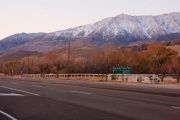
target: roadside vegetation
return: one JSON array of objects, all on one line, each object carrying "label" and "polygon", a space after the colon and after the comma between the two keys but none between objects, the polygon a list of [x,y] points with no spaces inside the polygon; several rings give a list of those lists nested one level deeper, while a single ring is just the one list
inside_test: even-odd
[{"label": "roadside vegetation", "polygon": [[[159,74],[162,82],[164,77],[168,74],[174,75],[178,83],[180,78],[180,57],[177,51],[171,49],[161,45],[153,44],[146,47],[146,50],[140,51],[135,51],[123,49],[118,49],[111,45],[107,45],[99,48],[98,52],[91,53],[89,56],[85,55],[86,56],[81,56],[73,55],[73,51],[71,49],[71,55],[70,59],[69,66],[70,73],[87,73],[104,74],[113,73],[113,67],[117,66],[126,67],[132,67],[133,73],[138,74]],[[68,65],[67,52],[62,53],[54,52],[49,52],[43,56],[37,57],[39,56],[29,56],[23,58],[18,61],[8,61],[4,63],[1,67],[1,71],[7,75],[11,75],[15,74],[17,75],[30,73],[28,74],[48,74],[52,73],[56,74],[67,73],[68,71]]]}]

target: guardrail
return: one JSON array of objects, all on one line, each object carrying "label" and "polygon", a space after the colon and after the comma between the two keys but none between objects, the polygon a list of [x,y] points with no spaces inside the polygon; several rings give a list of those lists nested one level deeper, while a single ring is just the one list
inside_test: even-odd
[{"label": "guardrail", "polygon": [[[128,82],[145,83],[159,83],[159,80],[158,75],[152,74],[108,74],[107,76],[107,80],[109,81],[113,81]],[[95,81],[97,80],[106,81],[106,74],[69,74],[69,79],[74,80],[95,80]],[[64,79],[68,79],[68,74],[41,74],[43,75],[39,74],[26,74],[22,75],[25,77],[38,78],[46,78],[50,79],[53,78]]]}]

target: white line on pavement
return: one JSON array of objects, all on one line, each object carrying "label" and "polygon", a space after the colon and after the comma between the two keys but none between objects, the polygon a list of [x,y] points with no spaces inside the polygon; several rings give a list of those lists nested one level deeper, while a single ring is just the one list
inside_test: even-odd
[{"label": "white line on pavement", "polygon": [[0,81],[0,82],[4,82],[2,81]]},{"label": "white line on pavement", "polygon": [[67,83],[65,82],[56,82],[59,83]]},{"label": "white line on pavement", "polygon": [[83,92],[70,90],[70,92],[82,94],[87,94],[91,95],[92,93]]},{"label": "white line on pavement", "polygon": [[25,95],[13,93],[0,93],[0,96],[25,96]]},{"label": "white line on pavement", "polygon": [[12,84],[17,84],[19,83],[12,82]]},{"label": "white line on pavement", "polygon": [[41,87],[43,86],[32,85],[34,87]]},{"label": "white line on pavement", "polygon": [[17,120],[17,119],[6,113],[0,110],[0,114],[1,113],[6,116],[12,120]]},{"label": "white line on pavement", "polygon": [[180,107],[174,106],[170,106],[173,108],[180,109]]},{"label": "white line on pavement", "polygon": [[0,86],[2,88],[4,88],[12,90],[21,92],[33,95],[37,96],[41,96],[38,94],[37,94],[25,91],[16,89],[11,88],[2,86]]}]

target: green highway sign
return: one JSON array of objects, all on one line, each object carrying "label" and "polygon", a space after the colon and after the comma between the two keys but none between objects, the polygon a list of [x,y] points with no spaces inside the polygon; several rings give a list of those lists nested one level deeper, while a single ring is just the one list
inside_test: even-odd
[{"label": "green highway sign", "polygon": [[113,72],[115,74],[132,74],[132,69],[128,67],[114,67]]}]

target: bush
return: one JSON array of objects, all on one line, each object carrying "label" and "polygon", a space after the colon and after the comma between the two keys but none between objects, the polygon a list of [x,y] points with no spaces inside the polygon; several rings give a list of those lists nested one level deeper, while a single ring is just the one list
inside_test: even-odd
[{"label": "bush", "polygon": [[137,82],[141,82],[145,80],[141,78],[143,77],[139,77],[137,80]]},{"label": "bush", "polygon": [[116,80],[116,75],[112,75],[112,80]]}]

